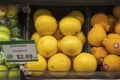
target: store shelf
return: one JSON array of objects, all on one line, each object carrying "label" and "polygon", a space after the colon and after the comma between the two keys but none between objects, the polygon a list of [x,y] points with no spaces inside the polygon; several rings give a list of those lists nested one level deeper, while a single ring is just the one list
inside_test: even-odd
[{"label": "store shelf", "polygon": [[[42,75],[35,77],[28,75],[25,76],[27,80],[33,80],[48,79],[119,79],[120,78],[119,74],[120,76],[120,72],[108,72],[110,73],[106,72],[76,72],[72,71],[66,72],[56,72],[44,71],[44,73]],[[42,71],[36,70],[38,71],[34,71],[32,72],[42,73]],[[51,75],[51,72],[53,74],[54,72],[54,75]],[[65,76],[62,75],[66,74],[65,75]]]},{"label": "store shelf", "polygon": [[8,4],[6,3],[13,4],[30,4],[43,5],[111,5],[120,4],[120,1],[118,0],[1,0],[0,3],[3,3]]}]

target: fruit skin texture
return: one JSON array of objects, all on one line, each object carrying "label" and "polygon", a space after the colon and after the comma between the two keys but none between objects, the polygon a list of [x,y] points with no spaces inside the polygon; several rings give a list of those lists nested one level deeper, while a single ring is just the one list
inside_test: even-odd
[{"label": "fruit skin texture", "polygon": [[[0,65],[4,64],[5,60],[5,57],[3,52],[0,52]],[[0,48],[0,50],[1,50],[1,49]]]},{"label": "fruit skin texture", "polygon": [[74,10],[68,13],[69,16],[72,16],[78,19],[81,23],[83,25],[85,18],[82,12],[78,10]]},{"label": "fruit skin texture", "polygon": [[57,27],[57,23],[56,19],[52,16],[48,15],[42,15],[38,17],[37,17],[34,24],[35,24],[35,28],[37,32],[41,35],[51,35],[56,31]]},{"label": "fruit skin texture", "polygon": [[49,10],[45,9],[38,9],[34,12],[33,17],[34,22],[38,16],[39,17],[41,15],[47,14],[48,15],[52,15],[52,14]]},{"label": "fruit skin texture", "polygon": [[60,32],[64,35],[74,35],[78,32],[82,30],[81,29],[82,26],[80,21],[74,17],[70,16],[66,16],[64,17],[60,20],[59,25]]},{"label": "fruit skin texture", "polygon": [[0,35],[0,42],[3,41],[9,41],[10,39],[10,35],[5,32],[2,32],[1,30]]},{"label": "fruit skin texture", "polygon": [[7,10],[6,12],[6,5],[0,4],[0,19],[4,18],[6,14]]},{"label": "fruit skin texture", "polygon": [[62,51],[66,54],[70,56],[74,56],[78,54],[82,51],[83,46],[81,41],[78,37],[70,35],[66,36],[60,41],[60,47]]},{"label": "fruit skin texture", "polygon": [[107,35],[107,38],[110,39],[120,39],[120,35],[115,33],[111,33]]},{"label": "fruit skin texture", "polygon": [[83,45],[85,45],[86,39],[86,38],[83,32],[81,31],[77,33],[76,36],[81,40]]},{"label": "fruit skin texture", "polygon": [[120,35],[120,21],[116,23],[114,27],[114,32]]},{"label": "fruit skin texture", "polygon": [[4,65],[0,65],[0,70],[2,70],[4,71],[0,71],[0,80],[6,80],[6,79],[8,75],[8,71],[7,73],[8,68]]},{"label": "fruit skin texture", "polygon": [[105,71],[120,71],[120,57],[116,55],[109,55],[106,57],[105,58],[103,62],[103,67]]},{"label": "fruit skin texture", "polygon": [[36,43],[37,41],[37,39],[38,41],[40,37],[41,37],[39,33],[38,32],[34,32],[31,37],[31,40],[35,40]]},{"label": "fruit skin texture", "polygon": [[18,66],[17,64],[13,64],[9,62],[6,62],[5,60],[5,65],[9,68],[14,68]]},{"label": "fruit skin texture", "polygon": [[9,71],[8,78],[9,76],[9,80],[14,80],[15,79],[20,80],[20,70],[17,68],[11,68]]},{"label": "fruit skin texture", "polygon": [[96,71],[97,66],[97,62],[94,56],[89,53],[84,52],[82,53],[81,53],[74,58],[73,63],[73,67],[75,71],[88,72],[92,72]]},{"label": "fruit skin texture", "polygon": [[57,50],[57,40],[52,36],[44,36],[42,37],[38,40],[36,44],[38,53],[43,56],[47,58],[51,57],[52,55],[56,54]]},{"label": "fruit skin texture", "polygon": [[105,57],[109,54],[107,50],[103,47],[92,47],[91,50],[91,54],[96,58],[97,62],[97,63],[101,65],[102,64]]},{"label": "fruit skin texture", "polygon": [[[71,61],[68,56],[63,53],[58,53],[49,58],[48,63],[48,70],[51,71],[62,71],[60,72],[50,72],[51,75],[57,77],[61,77],[65,76],[70,69],[71,65]],[[64,71],[66,72],[61,72]]]},{"label": "fruit skin texture", "polygon": [[96,14],[92,16],[91,21],[91,25],[94,27],[95,24],[101,24],[103,28],[104,28],[106,32],[109,31],[110,27],[109,24],[109,20],[106,14],[102,13],[96,13]]},{"label": "fruit skin texture", "polygon": [[106,36],[107,36],[105,31],[101,25],[100,24],[96,24],[88,33],[88,34],[87,38],[89,43],[93,46],[102,46],[102,43],[101,43],[104,38],[106,38]]},{"label": "fruit skin texture", "polygon": [[120,39],[113,39],[115,38],[111,39],[107,38],[102,41],[102,42],[105,47],[108,51],[108,52],[113,54],[113,53],[117,55],[120,55]]},{"label": "fruit skin texture", "polygon": [[10,30],[7,26],[3,25],[0,25],[0,31],[6,32],[6,33],[10,35]]},{"label": "fruit skin texture", "polygon": [[38,55],[38,61],[30,62],[26,64],[25,63],[25,67],[29,70],[37,70],[39,72],[33,71],[31,71],[31,76],[36,76],[34,77],[41,76],[43,74],[47,67],[47,63],[45,58],[39,54]]},{"label": "fruit skin texture", "polygon": [[19,10],[17,5],[8,4],[7,7],[7,11],[6,15],[8,18],[12,18],[16,16],[18,12],[18,10]]},{"label": "fruit skin texture", "polygon": [[120,16],[120,5],[118,5],[114,7],[113,9],[113,13],[119,20]]}]

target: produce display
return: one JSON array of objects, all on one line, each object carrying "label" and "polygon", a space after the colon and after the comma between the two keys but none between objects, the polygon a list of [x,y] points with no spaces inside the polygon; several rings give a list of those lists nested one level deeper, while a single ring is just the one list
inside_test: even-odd
[{"label": "produce display", "polygon": [[20,75],[19,66],[16,64],[9,62],[8,63],[5,59],[4,53],[1,48],[1,45],[2,41],[9,41],[16,40],[20,40],[22,39],[22,35],[21,37],[19,26],[20,26],[18,17],[17,15],[19,11],[18,6],[19,5],[15,5],[9,4],[8,5],[0,4],[0,71],[1,69],[0,74],[0,80],[11,80],[15,79],[20,80]]},{"label": "produce display", "polygon": [[[90,15],[90,20],[86,20],[89,19],[83,11],[79,9],[72,9],[67,13],[63,16],[58,19],[56,15],[54,15],[52,11],[46,8],[39,8],[35,10],[32,14],[27,14],[27,18],[28,16],[30,20],[32,15],[33,26],[31,26],[32,22],[26,29],[32,29],[30,32],[33,31],[29,38],[30,40],[34,40],[37,52],[38,57],[38,61],[34,61],[28,62],[27,63],[23,65],[26,70],[30,71],[31,74],[27,76],[36,78],[43,77],[41,76],[47,75],[47,77],[59,78],[63,78],[68,77],[70,76],[74,78],[73,74],[77,76],[78,78],[80,77],[84,78],[94,76],[95,72],[106,72],[105,76],[109,78],[114,78],[120,74],[116,74],[118,73],[112,74],[115,72],[120,72],[120,46],[119,48],[120,42],[120,20],[119,22],[120,14],[120,6],[114,6],[112,10],[112,14],[105,13],[101,11]],[[10,4],[6,5],[0,4],[0,42],[5,41],[23,40],[22,39],[21,32],[19,28],[20,24],[19,22],[19,18],[17,14],[19,13],[19,5],[14,5]],[[1,48],[0,65],[0,70],[6,70],[3,72],[0,71],[0,80],[7,78],[11,80],[20,78],[19,65],[10,63],[5,61],[5,57],[3,52]],[[86,26],[86,21],[90,21],[87,26],[89,30],[84,31]],[[89,48],[89,51],[87,51],[83,48]],[[69,74],[72,70],[73,73]],[[29,19],[28,22],[30,21]]]},{"label": "produce display", "polygon": [[[120,38],[119,32],[120,30],[116,29],[116,26],[119,27],[119,16],[118,18],[119,12],[119,8],[114,6],[113,10],[113,14],[106,14],[102,12],[97,13],[92,15],[90,21],[91,28],[88,32],[87,36],[85,36],[85,33],[82,28],[84,27],[85,21],[86,19],[84,14],[79,10],[75,10],[77,9],[72,10],[67,14],[59,20],[54,16],[50,10],[41,8],[36,10],[33,14],[33,21],[35,30],[31,36],[30,40],[35,40],[36,47],[37,49],[38,55],[40,55],[44,58],[44,62],[40,64],[45,63],[46,65],[41,66],[42,68],[36,67],[38,68],[33,67],[33,64],[37,66],[39,64],[36,62],[31,62],[26,64],[25,66],[28,70],[37,70],[37,68],[39,72],[34,72],[31,71],[31,76],[36,77],[38,77],[44,75],[45,71],[50,71],[49,74],[50,76],[58,78],[64,77],[68,75],[70,71],[76,72],[76,75],[83,77],[86,77],[94,75],[94,72],[98,72],[96,71],[103,72],[101,71],[108,72],[120,71],[120,59],[119,50],[120,52],[119,46],[120,41],[119,36]],[[89,52],[84,51],[83,49],[87,43],[86,40],[91,47]],[[108,77],[114,77],[118,74],[114,75],[109,73],[104,74]],[[87,74],[83,73],[86,72],[91,72]],[[118,10],[115,9],[118,8]],[[41,60],[40,57],[39,60]]]},{"label": "produce display", "polygon": [[[43,71],[42,74],[40,73],[42,72],[35,72],[33,71],[31,74],[31,76],[39,76],[43,74],[45,73],[43,72],[47,70],[50,71],[50,75],[54,76],[55,77],[62,77],[66,76],[68,71],[69,71],[73,68],[76,68],[76,66],[80,66],[75,62],[78,60],[72,60],[73,57],[75,57],[83,51],[83,48],[86,42],[86,38],[82,29],[84,22],[85,18],[83,14],[80,10],[74,10],[65,15],[59,22],[52,14],[52,12],[47,9],[38,9],[34,12],[33,17],[35,31],[31,36],[31,40],[35,40],[36,47],[37,49],[38,55],[43,57],[45,59],[44,62],[40,63],[38,65],[38,62],[32,62],[25,64],[25,66],[28,70],[36,70]],[[38,68],[40,67],[35,68],[33,65],[33,64],[37,66],[41,65],[41,67],[45,67],[43,68]],[[95,66],[97,63],[94,57],[93,57],[93,61],[95,64]],[[72,67],[73,63],[74,61],[75,67]],[[40,61],[43,61],[42,58],[39,58]],[[42,65],[43,63],[47,64],[46,65]],[[79,71],[78,67],[76,70],[77,71]],[[89,56],[93,56],[94,55],[89,54],[91,55]],[[54,72],[54,71],[58,71],[59,72]],[[97,66],[95,68],[96,70]],[[83,71],[85,71],[84,69]],[[95,71],[94,69],[93,71]],[[92,64],[91,65],[92,67]]]},{"label": "produce display", "polygon": [[[112,14],[108,14],[103,12],[101,12],[94,14],[91,18],[91,25],[92,27],[88,33],[88,34],[87,38],[89,43],[91,46],[91,50],[92,56],[93,54],[96,59],[98,63],[98,66],[102,66],[103,69],[102,70],[109,72],[114,72],[118,71],[119,73],[120,69],[120,46],[119,48],[120,42],[120,38],[119,38],[120,36],[119,31],[120,33],[119,24],[119,20],[120,16],[119,9],[120,11],[120,6],[114,6],[112,12]],[[116,75],[111,74],[107,74],[108,77],[112,76],[112,77]]]}]

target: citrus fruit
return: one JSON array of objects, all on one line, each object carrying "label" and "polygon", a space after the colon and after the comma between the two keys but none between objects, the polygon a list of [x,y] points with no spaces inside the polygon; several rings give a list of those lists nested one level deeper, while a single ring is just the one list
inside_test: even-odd
[{"label": "citrus fruit", "polygon": [[35,42],[41,37],[39,33],[38,32],[34,32],[31,37],[31,40],[35,40]]},{"label": "citrus fruit", "polygon": [[44,14],[51,15],[53,14],[47,9],[38,9],[34,12],[33,17],[34,22],[38,16],[39,18],[39,16]]},{"label": "citrus fruit", "polygon": [[0,42],[3,41],[9,41],[10,39],[10,35],[5,32],[2,32],[1,30],[0,35]]},{"label": "citrus fruit", "polygon": [[104,47],[92,47],[91,49],[91,53],[96,59],[99,65],[100,64],[101,65],[102,64],[104,59],[109,53]]},{"label": "citrus fruit", "polygon": [[52,55],[56,54],[57,50],[57,40],[52,36],[44,36],[42,37],[38,40],[36,44],[38,53],[47,58],[51,57]]},{"label": "citrus fruit", "polygon": [[[50,74],[53,76],[57,77],[61,77],[65,76],[70,69],[71,66],[71,62],[68,56],[67,56],[63,53],[58,53],[49,58],[48,63],[48,70],[51,71]],[[53,71],[54,72],[52,72],[52,71]]]},{"label": "citrus fruit", "polygon": [[6,32],[6,33],[10,35],[10,30],[7,26],[3,25],[0,25],[0,31]]},{"label": "citrus fruit", "polygon": [[68,16],[64,17],[60,20],[59,25],[60,32],[64,35],[74,35],[78,32],[81,31],[81,22],[79,20],[72,16]]},{"label": "citrus fruit", "polygon": [[88,32],[87,38],[89,43],[93,46],[102,46],[102,43],[103,39],[107,37],[106,33],[102,26],[99,24],[95,24],[93,28]]},{"label": "citrus fruit", "polygon": [[83,45],[85,44],[86,40],[86,38],[83,32],[81,31],[77,33],[76,36],[81,40]]},{"label": "citrus fruit", "polygon": [[41,35],[51,35],[56,31],[57,27],[57,23],[56,19],[52,16],[48,15],[42,15],[38,17],[37,16],[37,20],[36,18],[34,25],[35,23],[35,28],[37,32]]},{"label": "citrus fruit", "polygon": [[71,16],[73,16],[78,19],[81,23],[82,25],[84,22],[85,18],[83,14],[80,10],[72,10],[71,13],[70,11],[68,15]]},{"label": "citrus fruit", "polygon": [[66,54],[70,56],[74,56],[78,54],[82,51],[83,46],[81,41],[78,37],[70,35],[63,37],[60,42],[60,47],[62,51]]},{"label": "citrus fruit", "polygon": [[92,16],[91,20],[91,24],[93,28],[95,24],[101,24],[101,25],[105,30],[106,32],[109,31],[110,27],[109,24],[109,20],[107,15],[103,13],[96,13],[96,14]]},{"label": "citrus fruit", "polygon": [[[25,67],[29,70],[31,70],[31,75],[31,76],[35,76],[35,77],[39,76],[43,74],[47,67],[47,63],[45,58],[39,54],[38,55],[38,61],[30,62],[29,61],[26,65],[25,63]],[[36,71],[32,71],[33,70],[38,70]]]},{"label": "citrus fruit", "polygon": [[117,55],[120,55],[120,45],[119,47],[120,43],[120,39],[118,38],[106,38],[104,39],[103,39],[102,43],[104,47],[105,45],[106,50],[110,53]]},{"label": "citrus fruit", "polygon": [[120,35],[115,33],[109,33],[107,36],[107,38],[112,39],[120,39]]},{"label": "citrus fruit", "polygon": [[75,57],[73,63],[73,67],[75,71],[88,72],[92,72],[96,71],[97,66],[97,62],[94,56],[89,53],[84,52],[80,54]]},{"label": "citrus fruit", "polygon": [[114,27],[114,32],[120,35],[120,22],[117,22]]},{"label": "citrus fruit", "polygon": [[113,13],[119,20],[120,16],[120,5],[118,5],[114,7],[113,9]]},{"label": "citrus fruit", "polygon": [[105,71],[120,71],[120,57],[119,56],[110,54],[111,55],[109,55],[105,57],[103,63],[103,67]]}]

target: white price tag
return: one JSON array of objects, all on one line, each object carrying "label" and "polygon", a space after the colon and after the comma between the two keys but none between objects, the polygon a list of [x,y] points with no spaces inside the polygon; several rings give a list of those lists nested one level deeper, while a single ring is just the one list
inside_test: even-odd
[{"label": "white price tag", "polygon": [[36,48],[35,46],[35,42],[32,40],[24,40],[26,41],[23,40],[21,41],[10,41],[2,42],[2,47],[5,57],[6,61],[13,62],[22,62],[37,61],[38,60]]}]

